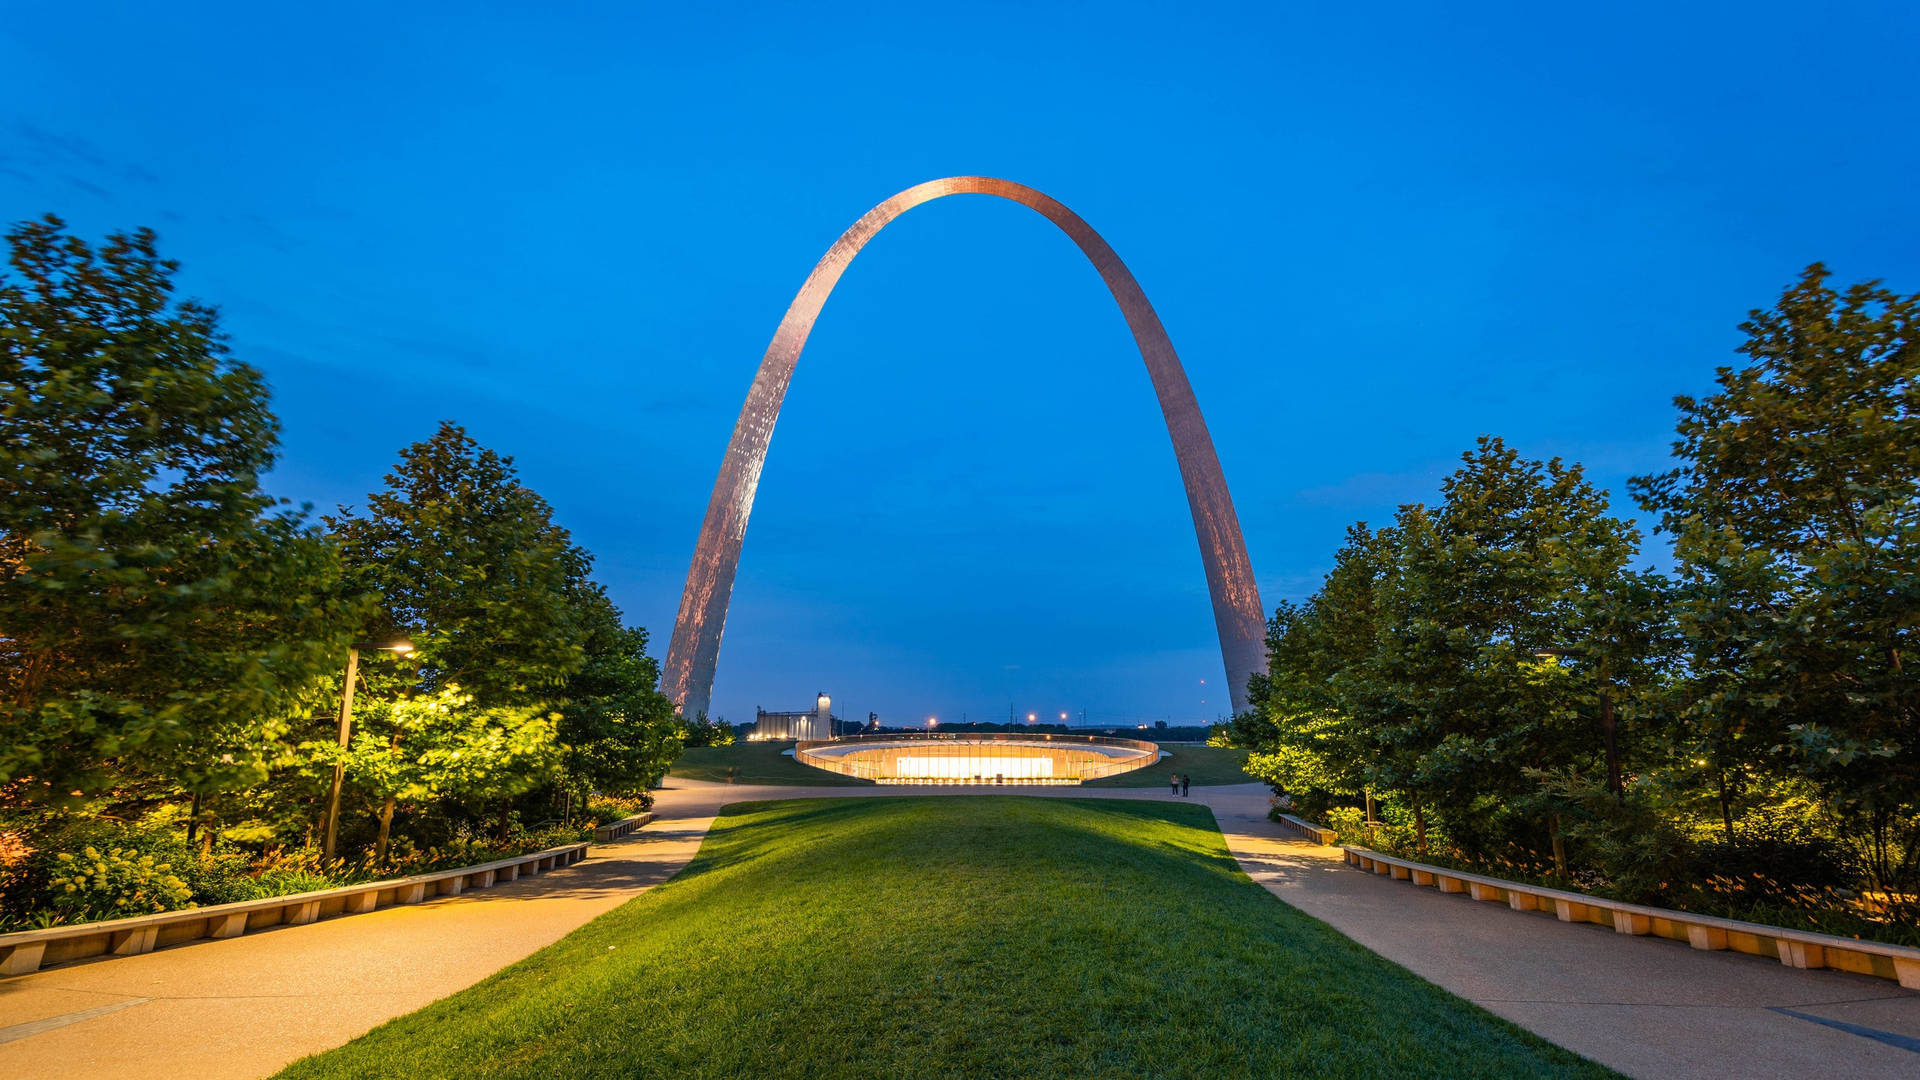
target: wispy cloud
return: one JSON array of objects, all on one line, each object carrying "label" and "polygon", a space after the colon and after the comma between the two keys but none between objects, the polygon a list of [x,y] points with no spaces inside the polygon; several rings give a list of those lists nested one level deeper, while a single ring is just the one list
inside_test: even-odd
[{"label": "wispy cloud", "polygon": [[[3,160],[22,165],[29,173],[59,170],[64,174],[76,170],[90,172],[100,179],[117,180],[147,186],[157,185],[160,181],[154,173],[139,164],[114,158],[83,137],[56,133],[25,121],[18,121],[14,124],[16,153]],[[89,191],[104,194],[101,188],[85,185],[66,174],[64,178]]]},{"label": "wispy cloud", "polygon": [[69,186],[103,200],[111,201],[113,197],[111,193],[99,186],[69,174],[64,174],[59,178]]}]

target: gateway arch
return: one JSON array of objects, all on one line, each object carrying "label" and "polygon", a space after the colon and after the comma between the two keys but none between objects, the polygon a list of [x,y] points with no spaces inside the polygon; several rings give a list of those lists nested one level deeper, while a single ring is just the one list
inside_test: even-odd
[{"label": "gateway arch", "polygon": [[841,235],[811,272],[782,319],[763,358],[725,452],[692,559],[662,676],[662,689],[690,719],[708,712],[718,653],[746,529],[774,426],[804,344],[836,282],[865,244],[896,217],[923,203],[955,194],[986,194],[1008,199],[1040,213],[1070,237],[1101,276],[1129,325],[1159,400],[1184,483],[1209,589],[1234,712],[1246,710],[1249,677],[1266,670],[1264,614],[1239,525],[1208,429],[1171,342],[1143,291],[1111,247],[1073,211],[1037,190],[1005,180],[982,177],[950,177],[910,187],[876,206]]}]

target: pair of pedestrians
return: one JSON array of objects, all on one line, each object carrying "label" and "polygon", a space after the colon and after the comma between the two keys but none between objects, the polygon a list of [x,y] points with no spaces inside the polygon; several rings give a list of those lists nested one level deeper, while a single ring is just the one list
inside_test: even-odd
[{"label": "pair of pedestrians", "polygon": [[1177,797],[1187,797],[1190,787],[1190,775],[1174,774],[1170,776],[1170,794]]}]

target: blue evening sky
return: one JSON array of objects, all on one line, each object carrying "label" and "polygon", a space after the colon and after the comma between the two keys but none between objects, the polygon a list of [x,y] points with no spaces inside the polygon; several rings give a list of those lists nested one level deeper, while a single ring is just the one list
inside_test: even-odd
[{"label": "blue evening sky", "polygon": [[[1528,454],[1581,460],[1626,513],[1625,477],[1664,465],[1675,394],[1707,390],[1748,308],[1768,305],[1808,262],[1920,291],[1918,10],[1912,5],[1752,2],[1706,5],[540,4],[10,4],[0,24],[0,210],[8,222],[54,210],[85,235],[152,224],[192,293],[222,306],[237,355],[268,373],[286,431],[273,491],[327,510],[375,488],[399,449],[450,417],[505,454],[598,560],[598,575],[663,653],[692,545],[739,402],[785,305],[829,242],[872,204],[917,181],[963,172],[1005,176],[1052,193],[1100,229],[1138,276],[1175,340],[1215,437],[1267,606],[1315,589],[1347,524],[1426,498],[1478,434],[1499,433]],[[1227,709],[1210,610],[1177,472],[1149,385],[1119,314],[1069,241],[1024,208],[975,196],[918,208],[878,238],[843,279],[803,357],[759,492],[716,682],[715,709],[734,721],[831,691],[849,714],[900,720],[1070,713],[1100,723],[1211,719]]]}]

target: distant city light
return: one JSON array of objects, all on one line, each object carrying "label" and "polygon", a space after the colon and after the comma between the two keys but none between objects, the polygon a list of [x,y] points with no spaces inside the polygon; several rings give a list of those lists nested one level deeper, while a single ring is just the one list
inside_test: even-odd
[{"label": "distant city light", "polygon": [[1068,718],[1068,714],[1064,711],[1060,713],[1060,719],[1064,721]]},{"label": "distant city light", "polygon": [[1028,722],[1031,723],[1035,722],[1037,717],[1035,713],[1029,713],[1027,719]]}]

